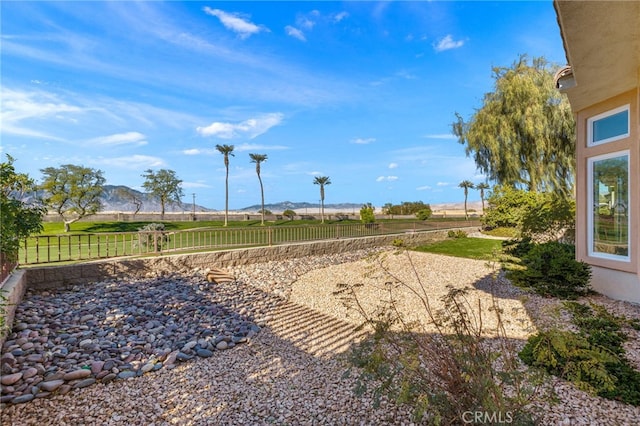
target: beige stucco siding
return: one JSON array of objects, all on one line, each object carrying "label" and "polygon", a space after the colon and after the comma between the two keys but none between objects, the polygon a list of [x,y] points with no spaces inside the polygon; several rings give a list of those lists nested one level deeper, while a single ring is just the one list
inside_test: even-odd
[{"label": "beige stucco siding", "polygon": [[[576,114],[577,138],[576,156],[577,164],[576,193],[577,208],[576,227],[576,248],[577,258],[594,266],[594,273],[592,284],[598,291],[613,297],[640,302],[640,107],[640,91],[636,89],[610,98],[580,111]],[[630,260],[626,262],[590,256],[588,252],[589,240],[589,218],[590,210],[588,204],[588,158],[621,151],[629,151],[630,181],[629,186],[630,238]],[[591,117],[628,104],[630,108],[630,132],[629,137],[615,141],[587,147],[587,120]]]}]

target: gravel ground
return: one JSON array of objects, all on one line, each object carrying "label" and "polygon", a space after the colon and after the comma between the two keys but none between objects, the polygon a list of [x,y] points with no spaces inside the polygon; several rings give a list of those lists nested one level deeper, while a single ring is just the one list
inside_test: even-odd
[{"label": "gravel ground", "polygon": [[[261,327],[261,331],[240,345],[224,350],[214,350],[206,357],[199,357],[135,377],[94,384],[62,395],[56,393],[21,404],[2,405],[1,424],[6,425],[78,425],[83,424],[198,425],[319,424],[346,425],[411,424],[411,417],[405,408],[383,400],[380,407],[374,407],[371,396],[356,397],[353,393],[354,379],[344,377],[345,368],[344,353],[363,336],[353,330],[361,320],[355,312],[346,309],[333,294],[339,284],[365,284],[356,291],[364,306],[371,310],[388,297],[386,282],[402,281],[415,290],[426,289],[432,308],[437,309],[448,285],[470,288],[468,298],[485,309],[491,305],[491,292],[497,295],[500,307],[504,310],[508,337],[521,341],[537,330],[567,322],[557,301],[523,293],[499,276],[493,279],[493,269],[484,262],[422,253],[411,253],[411,264],[406,256],[387,253],[385,263],[396,279],[380,275],[378,265],[362,258],[368,254],[361,252],[348,255],[322,256],[238,267],[230,270],[238,280],[230,286],[211,286],[208,291],[226,295],[215,300],[216,305],[228,302],[230,311],[245,307],[244,316]],[[587,395],[567,383],[558,383],[556,389],[561,402],[545,409],[543,424],[635,425],[640,423],[640,408]],[[425,312],[407,287],[398,287],[393,291],[403,313],[425,323],[418,313]],[[593,295],[590,300],[606,306],[612,313],[640,319],[640,306]],[[626,347],[631,361],[640,364],[640,333],[634,331]],[[486,314],[482,319],[489,331],[494,327]],[[204,283],[203,271],[194,271],[194,276],[199,275]],[[413,272],[419,271],[419,281]]]}]

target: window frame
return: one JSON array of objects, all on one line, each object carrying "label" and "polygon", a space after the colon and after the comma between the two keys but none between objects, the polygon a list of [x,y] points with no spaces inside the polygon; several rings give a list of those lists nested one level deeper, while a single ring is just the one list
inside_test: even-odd
[{"label": "window frame", "polygon": [[[598,155],[587,158],[587,242],[587,255],[593,258],[604,259],[621,262],[631,263],[632,257],[632,247],[631,230],[632,222],[631,218],[632,214],[632,196],[633,192],[632,188],[631,169],[631,151],[628,149]],[[627,222],[627,244],[628,250],[626,256],[595,251],[594,228],[594,184],[593,175],[595,162],[609,159],[618,157],[626,157],[627,161],[627,203],[628,207]]]},{"label": "window frame", "polygon": [[[631,128],[631,112],[630,103],[622,106],[609,110],[591,117],[587,118],[587,146],[590,147],[601,145],[629,137]],[[594,135],[593,126],[595,122],[617,114],[624,111],[627,112],[626,132],[625,133],[597,141],[593,140]]]}]

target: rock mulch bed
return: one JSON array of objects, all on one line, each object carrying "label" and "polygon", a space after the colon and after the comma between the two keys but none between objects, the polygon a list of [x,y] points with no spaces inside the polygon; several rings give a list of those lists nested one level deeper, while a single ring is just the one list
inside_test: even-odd
[{"label": "rock mulch bed", "polygon": [[[362,336],[353,330],[359,319],[344,309],[333,295],[337,283],[366,283],[358,290],[365,306],[373,307],[381,300],[381,277],[371,273],[371,262],[360,260],[369,253],[364,251],[347,255],[321,256],[237,267],[228,271],[238,279],[235,283],[209,284],[204,271],[185,271],[181,274],[133,282],[107,282],[54,293],[29,293],[18,314],[18,326],[3,350],[3,377],[20,377],[15,383],[3,385],[3,396],[31,400],[25,404],[3,403],[1,424],[29,425],[128,424],[152,425],[337,424],[412,424],[409,411],[383,399],[380,407],[375,407],[370,393],[358,398],[354,394],[355,378],[345,376],[344,353]],[[557,302],[520,292],[504,279],[491,280],[492,271],[484,262],[413,252],[413,263],[436,303],[448,283],[457,287],[471,287],[470,297],[488,307],[492,291],[496,291],[501,305],[509,315],[508,336],[522,340],[546,323],[566,320],[557,314]],[[561,403],[545,407],[544,424],[589,424],[634,425],[640,423],[640,408],[587,395],[564,382],[556,386]],[[640,307],[598,296],[592,300],[630,318],[640,318]],[[412,281],[411,265],[402,257],[393,258],[393,269],[403,280]],[[416,314],[415,300],[405,293],[397,296],[406,312]],[[631,360],[640,361],[636,335],[628,347]],[[63,381],[56,389],[46,390],[54,386],[52,378]]]}]

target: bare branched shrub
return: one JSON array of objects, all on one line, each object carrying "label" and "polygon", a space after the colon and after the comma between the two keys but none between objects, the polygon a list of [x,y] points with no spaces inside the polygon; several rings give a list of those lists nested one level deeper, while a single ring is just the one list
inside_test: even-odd
[{"label": "bare branched shrub", "polygon": [[[462,289],[449,286],[449,291],[442,299],[437,310],[430,302],[428,292],[407,251],[396,253],[407,257],[418,285],[411,285],[394,275],[387,266],[388,257],[377,256],[372,264],[377,273],[384,272],[387,297],[375,309],[367,311],[357,293],[362,284],[339,284],[335,294],[347,308],[354,310],[365,319],[359,328],[370,328],[374,333],[352,351],[351,360],[358,373],[357,393],[372,390],[376,399],[386,395],[403,404],[410,404],[416,421],[437,425],[451,425],[465,423],[481,412],[483,424],[501,423],[524,424],[536,424],[536,414],[531,407],[533,402],[548,396],[540,373],[527,370],[518,358],[514,340],[508,338],[502,319],[502,313],[497,298],[492,295],[490,306],[482,306],[480,300],[471,300],[468,288]],[[396,299],[396,293],[401,290],[407,291],[419,300],[424,312],[421,320],[407,320]],[[483,308],[485,313],[495,317],[491,329],[484,324]]]}]

